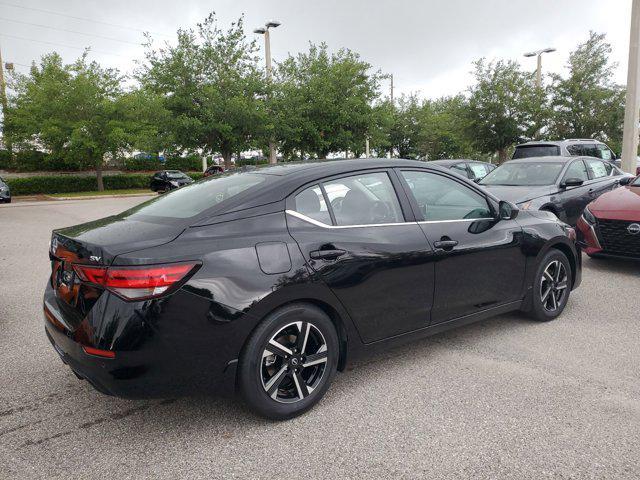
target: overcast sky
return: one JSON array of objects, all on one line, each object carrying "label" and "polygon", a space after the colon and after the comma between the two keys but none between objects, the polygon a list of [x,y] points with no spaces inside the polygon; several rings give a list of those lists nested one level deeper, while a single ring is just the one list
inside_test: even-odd
[{"label": "overcast sky", "polygon": [[[470,84],[471,61],[480,57],[519,59],[525,68],[535,70],[535,58],[522,58],[522,52],[552,46],[558,51],[544,56],[543,70],[562,73],[569,51],[587,38],[589,30],[606,33],[613,48],[613,59],[619,63],[616,80],[625,84],[628,49],[631,0],[305,0],[0,0],[0,37],[3,61],[15,61],[17,70],[26,71],[31,61],[52,50],[57,50],[68,63],[74,60],[87,45],[93,48],[90,58],[127,73],[133,69],[133,60],[143,58],[142,31],[149,30],[158,41],[171,40],[177,28],[193,26],[212,10],[216,11],[222,28],[244,12],[248,34],[269,19],[276,19],[283,24],[272,32],[272,54],[275,62],[306,48],[309,42],[326,42],[331,49],[347,47],[357,52],[377,69],[395,74],[396,94],[418,92],[426,98],[458,93]],[[41,10],[54,11],[68,16],[54,15]]]}]

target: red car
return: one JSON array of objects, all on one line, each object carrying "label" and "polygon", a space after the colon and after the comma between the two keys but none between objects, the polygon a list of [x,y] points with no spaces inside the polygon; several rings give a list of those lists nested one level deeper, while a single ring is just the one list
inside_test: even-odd
[{"label": "red car", "polygon": [[623,178],[620,182],[621,187],[604,194],[588,204],[578,222],[578,243],[588,256],[610,256],[640,259],[640,176],[635,178]]}]

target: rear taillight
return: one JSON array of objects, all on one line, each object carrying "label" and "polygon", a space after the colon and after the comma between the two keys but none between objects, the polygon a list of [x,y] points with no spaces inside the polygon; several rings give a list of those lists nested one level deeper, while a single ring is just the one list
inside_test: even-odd
[{"label": "rear taillight", "polygon": [[176,287],[192,273],[197,268],[198,264],[194,262],[172,264],[128,267],[98,267],[87,265],[75,264],[74,269],[81,280],[102,286],[127,300],[136,300],[154,298],[167,293],[172,287]]}]

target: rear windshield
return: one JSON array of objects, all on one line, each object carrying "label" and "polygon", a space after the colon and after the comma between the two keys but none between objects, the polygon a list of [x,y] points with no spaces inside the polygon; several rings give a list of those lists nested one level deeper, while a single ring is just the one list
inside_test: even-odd
[{"label": "rear windshield", "polygon": [[515,150],[512,159],[526,158],[536,157],[553,156],[560,156],[560,147],[553,145],[527,145],[525,146],[518,146]]},{"label": "rear windshield", "polygon": [[539,186],[555,184],[558,177],[563,168],[564,163],[546,162],[528,162],[524,163],[516,162],[508,162],[499,166],[482,179],[479,183],[483,185],[499,185],[522,186]]},{"label": "rear windshield", "polygon": [[125,216],[129,218],[135,218],[139,216],[147,216],[177,218],[187,218],[195,216],[216,205],[250,188],[261,184],[266,181],[267,176],[263,175],[243,172],[222,176],[209,177],[205,179],[162,195],[125,212]]}]

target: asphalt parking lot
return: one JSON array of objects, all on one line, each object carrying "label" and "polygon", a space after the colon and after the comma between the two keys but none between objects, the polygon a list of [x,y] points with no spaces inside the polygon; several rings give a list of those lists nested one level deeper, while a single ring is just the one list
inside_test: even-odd
[{"label": "asphalt parking lot", "polygon": [[583,285],[572,294],[564,314],[555,322],[539,324],[513,313],[435,336],[359,362],[338,376],[323,401],[305,416],[277,424],[255,417],[234,399],[202,398],[132,401],[103,396],[65,367],[43,334],[41,300],[49,269],[47,246],[51,230],[118,212],[142,201],[141,197],[0,205],[0,478],[294,478],[640,478],[640,264],[585,259]]}]

